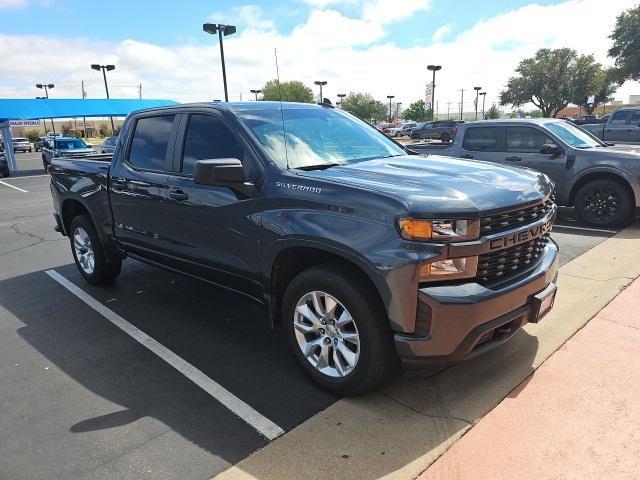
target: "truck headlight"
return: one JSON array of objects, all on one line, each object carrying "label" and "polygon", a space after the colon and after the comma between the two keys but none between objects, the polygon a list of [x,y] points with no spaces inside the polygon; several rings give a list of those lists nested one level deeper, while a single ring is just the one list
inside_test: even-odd
[{"label": "truck headlight", "polygon": [[479,220],[476,219],[472,220],[449,219],[445,220],[426,220],[407,218],[402,218],[398,220],[399,227],[402,237],[409,240],[420,241],[452,242],[459,241],[474,240],[479,238]]},{"label": "truck headlight", "polygon": [[465,257],[450,259],[440,260],[433,262],[421,264],[419,270],[419,282],[432,281],[444,281],[475,277],[477,273],[478,259],[477,255],[470,257]]}]

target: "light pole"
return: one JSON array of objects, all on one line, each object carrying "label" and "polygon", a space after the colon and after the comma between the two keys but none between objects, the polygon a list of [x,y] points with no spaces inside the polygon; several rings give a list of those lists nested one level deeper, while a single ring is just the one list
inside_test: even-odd
[{"label": "light pole", "polygon": [[480,91],[482,87],[478,86],[477,86],[473,88],[476,92],[475,107],[475,120],[479,119],[478,118],[478,107],[479,91]]},{"label": "light pole", "polygon": [[203,31],[207,33],[212,34],[218,33],[220,49],[222,69],[223,80],[225,97],[225,102],[228,102],[228,95],[226,75],[226,70],[224,54],[223,41],[223,35],[226,36],[236,33],[236,27],[231,25],[213,24],[209,23],[205,23],[203,26]]},{"label": "light pole", "polygon": [[482,110],[482,114],[483,120],[485,117],[485,106],[486,96],[487,92],[480,92],[479,95],[483,96]]},{"label": "light pole", "polygon": [[323,103],[323,86],[327,84],[327,81],[314,81],[314,84],[319,86],[320,88],[320,92],[319,103]]},{"label": "light pole", "polygon": [[388,95],[387,97],[389,100],[389,117],[388,123],[391,123],[392,121],[392,99],[396,97],[393,95]]},{"label": "light pole", "polygon": [[[52,89],[56,86],[55,85],[51,83],[47,84],[35,84],[36,88],[40,89],[44,89],[45,93],[46,99],[49,99],[48,89]],[[54,121],[53,123],[53,118],[51,118],[52,129],[54,134],[56,133],[55,130]]]},{"label": "light pole", "polygon": [[340,93],[336,95],[339,97],[340,101],[340,108],[343,108],[343,103],[344,99],[347,95],[343,93]]},{"label": "light pole", "polygon": [[402,102],[397,102],[396,105],[396,122],[399,123],[399,117],[402,104]]},{"label": "light pole", "polygon": [[460,120],[463,120],[464,100],[464,93],[465,89],[460,89],[461,94],[460,111]]},{"label": "light pole", "polygon": [[452,102],[447,102],[447,120],[450,120],[450,106]]},{"label": "light pole", "polygon": [[432,80],[432,98],[431,111],[432,109],[431,121],[435,120],[434,119],[435,96],[435,77],[436,71],[442,70],[442,66],[438,65],[429,65],[428,64],[427,69],[433,73]]},{"label": "light pole", "polygon": [[[98,71],[102,70],[105,87],[107,100],[110,98],[106,76],[106,71],[111,71],[115,69],[115,65],[108,65],[92,64],[91,69]],[[114,117],[110,116],[111,127],[112,131],[111,132],[114,136],[115,131],[113,118]]]},{"label": "light pole", "polygon": [[262,92],[262,90],[260,89],[252,89],[249,91],[255,95],[255,101],[258,101],[258,94]]}]

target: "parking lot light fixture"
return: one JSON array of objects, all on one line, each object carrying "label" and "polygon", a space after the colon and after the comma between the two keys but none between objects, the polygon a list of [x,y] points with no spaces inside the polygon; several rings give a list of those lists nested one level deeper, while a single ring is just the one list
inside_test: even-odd
[{"label": "parking lot light fixture", "polygon": [[478,118],[478,107],[479,91],[483,88],[479,86],[477,86],[473,88],[476,92],[475,107],[475,120],[479,119]]},{"label": "parking lot light fixture", "polygon": [[[105,87],[106,95],[107,100],[110,98],[106,76],[106,71],[110,71],[115,70],[115,65],[110,64],[106,65],[95,64],[91,64],[91,69],[98,71],[102,70]],[[111,128],[111,134],[114,135],[115,130],[114,123],[112,115],[110,118]]]},{"label": "parking lot light fixture", "polygon": [[262,92],[262,90],[260,89],[252,89],[249,91],[255,95],[255,101],[258,101],[258,94]]},{"label": "parking lot light fixture", "polygon": [[228,102],[228,93],[226,75],[226,70],[224,53],[223,40],[223,36],[228,36],[234,34],[237,30],[236,26],[219,24],[205,23],[203,26],[203,31],[210,34],[214,34],[218,33],[220,49],[222,69],[223,81],[225,97],[225,102]]},{"label": "parking lot light fixture", "polygon": [[485,106],[486,96],[487,92],[480,92],[479,95],[482,96],[483,96],[482,107],[482,114],[483,120],[485,117]]},{"label": "parking lot light fixture", "polygon": [[389,110],[388,123],[392,123],[392,99],[396,97],[393,95],[388,95],[387,97],[389,100]]},{"label": "parking lot light fixture", "polygon": [[442,69],[442,65],[434,65],[432,64],[427,66],[427,70],[432,71],[432,93],[431,98],[432,96],[431,109],[431,121],[435,120],[434,119],[435,96],[435,86],[436,88],[435,77],[436,71],[438,71]]},{"label": "parking lot light fixture", "polygon": [[340,100],[339,99],[340,108],[343,108],[342,102],[343,104],[344,99],[347,95],[348,94],[340,93],[336,95],[338,96]]},{"label": "parking lot light fixture", "polygon": [[[45,97],[43,98],[49,99],[49,95],[48,90],[52,89],[56,86],[55,85],[51,83],[46,84],[42,83],[38,83],[40,84],[35,84],[36,88],[41,89],[43,89],[45,93]],[[52,130],[55,135],[55,126],[53,120],[53,118],[51,118]],[[45,128],[46,130],[46,125]]]},{"label": "parking lot light fixture", "polygon": [[320,95],[318,104],[319,103],[323,103],[323,86],[327,84],[327,81],[321,81],[317,80],[319,81],[314,81],[314,84],[319,86],[320,90]]}]

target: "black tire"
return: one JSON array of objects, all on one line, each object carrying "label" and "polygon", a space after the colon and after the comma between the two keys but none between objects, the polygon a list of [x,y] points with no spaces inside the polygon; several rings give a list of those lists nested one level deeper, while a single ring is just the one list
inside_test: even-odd
[{"label": "black tire", "polygon": [[[122,261],[107,262],[102,245],[98,237],[92,222],[90,218],[85,214],[81,214],[72,219],[69,231],[70,244],[75,263],[78,270],[88,283],[96,285],[111,283],[117,278],[121,271]],[[89,238],[91,247],[94,255],[94,265],[92,271],[89,272],[84,269],[78,257],[78,254],[74,245],[74,240],[78,229],[82,229]]]},{"label": "black tire", "polygon": [[618,227],[626,225],[632,221],[635,208],[632,195],[619,181],[604,179],[589,182],[580,188],[574,198],[575,213],[578,220],[589,225],[597,227]]},{"label": "black tire", "polygon": [[[305,372],[314,382],[324,389],[340,396],[351,396],[363,394],[379,386],[400,365],[395,351],[387,315],[374,292],[361,286],[366,285],[361,276],[347,267],[337,263],[328,263],[303,271],[291,281],[284,295],[282,307],[282,318],[294,355]],[[303,353],[297,339],[294,324],[296,306],[305,295],[314,291],[325,292],[335,298],[349,313],[355,324],[359,338],[359,356],[353,370],[341,377],[333,377],[319,371]],[[334,348],[330,342],[329,347]]]},{"label": "black tire", "polygon": [[451,136],[447,133],[442,133],[440,137],[441,142],[445,143],[449,143],[451,140]]},{"label": "black tire", "polygon": [[411,134],[410,138],[413,140],[418,140],[420,138],[418,134]]}]

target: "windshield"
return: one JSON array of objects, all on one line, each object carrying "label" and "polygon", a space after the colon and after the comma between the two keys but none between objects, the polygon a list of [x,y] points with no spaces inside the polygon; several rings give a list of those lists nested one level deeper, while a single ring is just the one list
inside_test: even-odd
[{"label": "windshield", "polygon": [[404,150],[384,135],[358,119],[340,110],[325,108],[288,108],[284,108],[284,129],[286,133],[286,153],[283,138],[282,114],[280,110],[255,110],[238,112],[241,119],[256,137],[273,161],[285,169],[287,165],[291,168],[354,163],[365,160],[407,154]]},{"label": "windshield", "polygon": [[563,140],[568,145],[575,148],[590,148],[605,145],[595,137],[583,130],[567,122],[550,122],[545,125],[548,129]]},{"label": "windshield", "polygon": [[83,149],[87,148],[86,144],[80,139],[72,139],[66,140],[55,140],[55,147],[58,149],[64,150]]}]

